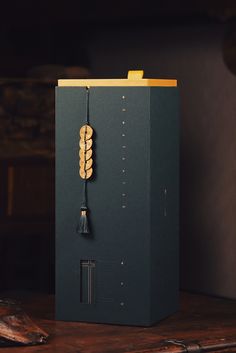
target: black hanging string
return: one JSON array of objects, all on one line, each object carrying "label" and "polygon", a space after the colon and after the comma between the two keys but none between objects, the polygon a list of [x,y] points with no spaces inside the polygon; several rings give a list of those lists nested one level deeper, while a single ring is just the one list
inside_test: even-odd
[{"label": "black hanging string", "polygon": [[[82,201],[80,211],[81,211],[79,224],[77,228],[77,232],[81,234],[89,234],[90,232],[88,222],[88,215],[87,196],[87,188],[86,169],[85,171],[85,179],[84,177],[83,182]],[[89,89],[90,88],[86,87],[86,113],[85,124],[89,126]],[[86,149],[85,147],[84,154],[84,161],[86,161],[85,157],[86,153]],[[86,135],[86,129],[85,131],[85,137]]]},{"label": "black hanging string", "polygon": [[90,95],[89,87],[86,87],[86,121],[85,119],[86,124],[90,125],[89,124],[89,93]]}]

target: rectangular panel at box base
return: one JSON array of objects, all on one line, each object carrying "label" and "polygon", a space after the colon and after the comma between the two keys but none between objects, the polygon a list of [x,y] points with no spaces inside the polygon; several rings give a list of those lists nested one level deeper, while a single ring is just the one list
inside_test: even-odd
[{"label": "rectangular panel at box base", "polygon": [[150,87],[134,86],[89,86],[89,123],[93,129],[92,143],[93,175],[86,181],[88,214],[90,234],[80,234],[78,230],[85,182],[80,175],[81,170],[80,149],[89,147],[88,143],[80,145],[80,129],[85,123],[86,114],[88,110],[88,87],[66,86],[56,87],[56,319],[61,320],[144,326],[149,326],[166,317],[178,310],[179,295],[178,267],[179,147],[179,106],[178,89],[175,85]]}]

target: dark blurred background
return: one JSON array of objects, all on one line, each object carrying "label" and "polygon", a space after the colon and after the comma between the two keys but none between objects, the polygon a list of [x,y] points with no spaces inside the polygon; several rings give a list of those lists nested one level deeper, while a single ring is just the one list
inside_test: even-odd
[{"label": "dark blurred background", "polygon": [[54,129],[54,88],[58,78],[125,78],[129,69],[143,69],[147,78],[178,78],[181,100],[181,203],[180,207],[181,271],[181,288],[227,297],[236,298],[236,280],[234,272],[236,265],[236,137],[236,1],[221,0],[192,2],[185,0],[173,1],[169,0],[161,1],[115,1],[101,0],[97,2],[79,1],[26,1],[1,3],[0,39],[0,245],[0,290],[23,289],[48,292],[54,292]]}]

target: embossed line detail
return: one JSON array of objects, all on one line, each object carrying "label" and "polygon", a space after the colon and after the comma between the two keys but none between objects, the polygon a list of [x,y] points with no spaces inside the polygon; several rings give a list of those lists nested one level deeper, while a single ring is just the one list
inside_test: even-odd
[{"label": "embossed line detail", "polygon": [[96,265],[94,260],[81,260],[80,263],[80,302],[84,304],[94,304],[95,302],[95,282],[94,284],[95,278],[95,269]]},{"label": "embossed line detail", "polygon": [[[125,164],[126,158],[126,150],[127,146],[125,142],[126,140],[127,131],[126,130],[126,120],[124,120],[121,121],[122,125],[121,138],[122,136],[122,142],[121,146],[122,150],[121,158],[123,163],[122,164],[121,172],[123,179],[122,183],[121,200],[121,207],[124,211],[126,208],[126,183],[125,177],[126,175],[126,162]],[[121,111],[122,113],[123,114],[126,112],[126,99],[125,95],[121,95],[122,101]],[[123,119],[123,115],[122,116],[122,119]]]}]

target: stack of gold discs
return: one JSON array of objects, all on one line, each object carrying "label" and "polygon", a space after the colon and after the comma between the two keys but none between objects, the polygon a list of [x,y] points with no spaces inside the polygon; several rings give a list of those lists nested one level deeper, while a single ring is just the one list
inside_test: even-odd
[{"label": "stack of gold discs", "polygon": [[92,141],[93,130],[91,126],[86,124],[81,127],[80,132],[80,136],[79,147],[80,145],[79,155],[80,159],[79,164],[80,167],[79,172],[82,179],[88,179],[92,176],[93,172],[93,167],[92,169],[93,161],[92,157],[93,151],[92,152],[93,139]]}]

